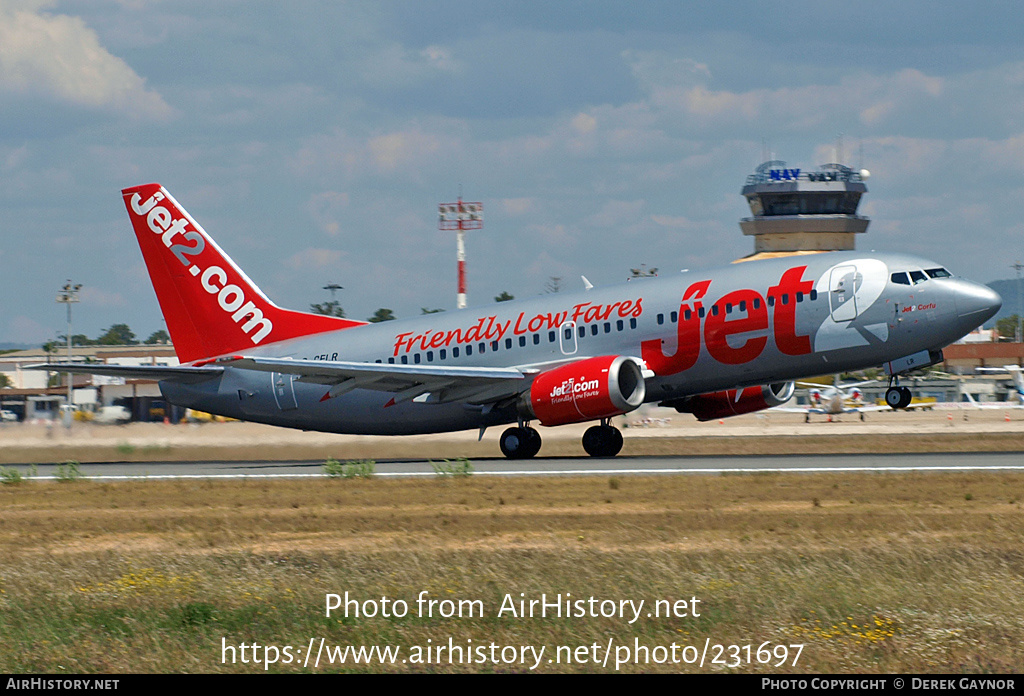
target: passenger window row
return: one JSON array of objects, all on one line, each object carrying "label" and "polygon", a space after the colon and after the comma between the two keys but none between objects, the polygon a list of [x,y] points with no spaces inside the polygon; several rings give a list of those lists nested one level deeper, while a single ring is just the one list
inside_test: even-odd
[{"label": "passenger window row", "polygon": [[[604,322],[603,325],[595,324],[590,324],[590,336],[596,336],[603,332],[607,334],[613,331],[624,331],[627,323],[621,319],[614,322]],[[411,354],[411,364],[420,364],[424,362],[435,362],[435,351],[429,349],[424,353],[417,353]],[[475,349],[478,354],[485,354],[489,350],[496,353],[501,346],[501,342],[496,340],[488,342],[481,342],[475,345]],[[451,358],[456,359],[463,355],[470,356],[474,354],[474,344],[469,344],[464,346],[455,346],[450,349]],[[540,333],[532,333],[530,341],[525,334],[518,337],[518,347],[526,347],[531,340],[533,345],[539,345],[542,339]],[[387,358],[387,364],[410,364],[410,354],[400,355],[398,360],[394,357]],[[449,349],[441,348],[436,353],[437,360],[443,361],[448,359]],[[557,339],[557,332],[552,330],[547,332],[548,343],[554,343]],[[515,343],[511,337],[503,340],[505,350],[512,349]],[[579,338],[585,338],[587,334],[587,327],[582,325],[577,328]],[[571,327],[565,327],[564,332],[564,338],[569,341],[573,336]],[[638,325],[636,318],[629,318],[628,323],[629,329],[636,329]],[[377,359],[375,363],[383,363],[383,359]]]},{"label": "passenger window row", "polygon": [[[782,305],[789,305],[791,300],[801,304],[808,297],[812,302],[818,298],[817,290],[812,289],[808,295],[798,292],[791,296],[788,292],[777,296],[769,295],[767,299],[767,305],[773,307],[776,303],[776,296]],[[716,303],[711,305],[710,312],[712,316],[717,316],[724,311],[727,315],[732,313],[734,309],[744,313],[748,310],[747,301],[743,300],[736,304],[730,303]],[[762,298],[754,298],[751,302],[751,308],[757,310],[761,308]],[[692,310],[688,308],[683,311],[683,321],[689,321],[692,316]],[[704,318],[708,312],[703,306],[697,309],[698,318]],[[673,324],[678,320],[678,312],[672,311],[668,317]],[[665,324],[665,314],[658,314],[656,318],[659,325]]]}]

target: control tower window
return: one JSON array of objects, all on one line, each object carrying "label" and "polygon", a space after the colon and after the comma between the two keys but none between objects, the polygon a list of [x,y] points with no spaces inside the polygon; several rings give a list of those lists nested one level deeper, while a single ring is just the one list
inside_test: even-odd
[{"label": "control tower window", "polygon": [[758,216],[818,215],[824,214],[839,215],[855,215],[861,196],[861,192],[834,192],[822,193],[802,192],[798,194],[788,193],[762,193],[747,196],[752,212]]},{"label": "control tower window", "polygon": [[927,269],[926,272],[930,278],[942,278],[951,277],[951,274],[944,268],[934,268],[932,269]]}]

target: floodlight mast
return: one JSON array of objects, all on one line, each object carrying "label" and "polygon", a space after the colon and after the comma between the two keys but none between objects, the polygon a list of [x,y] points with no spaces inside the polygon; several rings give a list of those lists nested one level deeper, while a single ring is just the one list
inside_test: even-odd
[{"label": "floodlight mast", "polygon": [[[79,302],[78,293],[83,284],[75,284],[69,279],[56,296],[56,302],[65,304],[67,308],[67,357],[68,363],[72,363],[72,303]],[[67,406],[64,417],[66,426],[70,428],[71,424],[71,408],[73,400],[73,375],[68,372],[67,381]]]},{"label": "floodlight mast", "polygon": [[443,231],[455,230],[457,234],[457,308],[462,309],[466,307],[465,253],[464,234],[465,230],[482,229],[483,225],[483,208],[481,202],[464,202],[460,197],[456,203],[445,203],[439,204],[439,229]]},{"label": "floodlight mast", "polygon": [[1015,269],[1017,276],[1017,287],[1018,309],[1017,321],[1015,323],[1014,331],[1015,335],[1014,339],[1016,343],[1021,343],[1024,338],[1024,310],[1021,309],[1024,304],[1024,297],[1021,293],[1021,271],[1024,270],[1024,264],[1017,262],[1010,266]]}]

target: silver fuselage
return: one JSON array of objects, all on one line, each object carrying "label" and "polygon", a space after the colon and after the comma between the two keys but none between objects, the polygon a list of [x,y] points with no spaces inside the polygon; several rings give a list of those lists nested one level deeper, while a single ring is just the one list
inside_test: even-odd
[{"label": "silver fuselage", "polygon": [[[531,372],[587,356],[635,356],[647,364],[646,401],[653,403],[737,387],[785,381],[876,366],[926,351],[937,352],[983,323],[997,311],[1002,300],[987,287],[955,277],[920,277],[921,272],[942,267],[928,260],[905,255],[835,252],[740,263],[707,271],[692,271],[573,294],[562,293],[362,326],[253,347],[246,354],[300,360],[342,361],[390,364],[526,368]],[[357,434],[411,434],[462,430],[513,422],[518,418],[514,404],[429,403],[418,400],[389,405],[389,393],[358,388],[337,398],[325,399],[325,385],[303,382],[299,376],[226,367],[220,377],[196,384],[160,382],[164,395],[171,403],[232,417],[304,429]],[[916,271],[914,282],[898,274]]]}]

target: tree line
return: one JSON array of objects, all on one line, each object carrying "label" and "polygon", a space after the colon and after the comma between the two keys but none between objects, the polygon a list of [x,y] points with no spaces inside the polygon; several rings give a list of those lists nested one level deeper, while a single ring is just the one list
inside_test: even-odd
[{"label": "tree line", "polygon": [[[315,303],[310,305],[310,309],[313,313],[345,318],[346,314],[339,301],[333,300],[322,303]],[[376,323],[397,319],[391,308],[378,308],[372,316],[367,318],[367,322]],[[493,299],[496,303],[514,300],[514,296],[504,291]],[[443,309],[422,307],[420,312],[424,315],[443,312]]]},{"label": "tree line", "polygon": [[[96,338],[90,338],[84,334],[72,334],[71,339],[72,346],[125,345],[166,345],[171,343],[170,337],[166,330],[162,329],[156,331],[143,341],[138,340],[135,334],[126,323],[113,324]],[[310,304],[310,310],[315,313],[345,318],[344,310],[336,299],[322,303]],[[67,345],[67,335],[58,335],[57,339],[48,341],[41,345],[45,352],[57,352]],[[392,309],[380,307],[367,321],[374,323],[397,319]],[[503,292],[493,299],[497,302],[509,301],[515,298],[507,292]],[[420,314],[430,314],[445,311],[442,309],[434,309],[423,307]]]},{"label": "tree line", "polygon": [[[84,334],[72,334],[71,339],[72,346],[121,345],[165,345],[170,343],[170,337],[165,329],[156,330],[144,341],[139,341],[134,333],[127,324],[113,324],[93,340]],[[59,335],[57,339],[45,342],[41,347],[47,352],[56,352],[67,345],[67,335]]]}]

